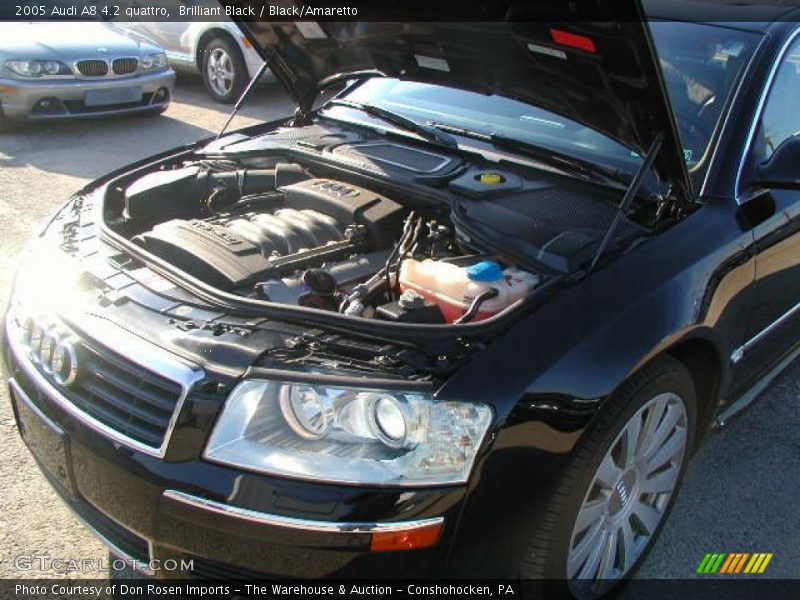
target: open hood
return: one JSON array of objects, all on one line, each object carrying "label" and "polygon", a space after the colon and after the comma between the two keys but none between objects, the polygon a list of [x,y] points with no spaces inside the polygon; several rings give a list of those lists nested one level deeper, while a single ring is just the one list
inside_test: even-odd
[{"label": "open hood", "polygon": [[[302,109],[308,111],[322,89],[349,76],[379,75],[461,88],[481,93],[501,95],[558,113],[607,135],[644,155],[657,136],[664,135],[664,144],[653,165],[660,179],[690,188],[676,129],[648,28],[638,0],[547,2],[492,3],[492,21],[467,21],[476,17],[455,4],[436,8],[437,3],[408,0],[402,3],[387,3],[386,22],[276,21],[237,19],[237,23]],[[258,16],[262,0],[219,0],[221,4],[244,9],[252,4]],[[292,2],[302,10],[305,2]],[[449,17],[463,22],[445,21]]]}]

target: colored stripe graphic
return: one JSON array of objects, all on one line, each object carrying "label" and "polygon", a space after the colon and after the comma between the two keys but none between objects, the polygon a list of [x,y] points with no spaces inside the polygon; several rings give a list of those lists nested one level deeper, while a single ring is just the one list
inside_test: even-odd
[{"label": "colored stripe graphic", "polygon": [[773,557],[773,553],[707,553],[698,566],[696,572],[699,574],[738,574],[742,573],[749,574],[762,574]]},{"label": "colored stripe graphic", "polygon": [[749,558],[750,554],[748,553],[743,553],[743,554],[736,566],[735,573],[740,573],[746,561]]},{"label": "colored stripe graphic", "polygon": [[728,560],[719,573],[728,574],[739,573],[743,567],[745,562],[750,555],[747,553],[735,553],[730,555]]},{"label": "colored stripe graphic", "polygon": [[711,557],[711,554],[707,553],[699,565],[696,571],[698,573],[705,573],[705,569]]},{"label": "colored stripe graphic", "polygon": [[712,574],[717,572],[726,556],[726,553],[710,553],[705,555],[704,559],[701,562],[697,569],[697,573]]},{"label": "colored stripe graphic", "polygon": [[720,553],[717,558],[713,565],[711,565],[710,573],[715,573],[717,572],[726,556],[726,554],[724,553]]},{"label": "colored stripe graphic", "polygon": [[759,573],[763,573],[771,560],[773,556],[773,553],[768,553],[764,555],[764,558],[759,567],[757,572]]},{"label": "colored stripe graphic", "polygon": [[728,573],[732,567],[735,563],[739,555],[731,553],[733,554],[729,554],[727,558],[720,569],[720,573]]}]

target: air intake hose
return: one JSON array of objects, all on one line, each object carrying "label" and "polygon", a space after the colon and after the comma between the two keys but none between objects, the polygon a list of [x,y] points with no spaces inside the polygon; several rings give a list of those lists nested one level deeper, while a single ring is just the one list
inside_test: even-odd
[{"label": "air intake hose", "polygon": [[236,202],[245,196],[272,191],[278,188],[305,180],[309,177],[298,164],[280,163],[273,169],[245,169],[229,171],[212,171],[196,165],[177,169],[154,172],[139,178],[126,188],[124,215],[128,220],[147,225],[174,218],[196,217],[206,212],[219,210]]}]

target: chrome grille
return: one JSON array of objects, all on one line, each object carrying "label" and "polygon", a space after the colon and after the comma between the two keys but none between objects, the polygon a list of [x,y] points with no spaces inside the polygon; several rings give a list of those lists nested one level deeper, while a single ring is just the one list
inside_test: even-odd
[{"label": "chrome grille", "polygon": [[118,58],[113,60],[112,67],[114,74],[121,75],[130,74],[136,71],[138,66],[138,58]]},{"label": "chrome grille", "polygon": [[89,59],[85,60],[81,60],[76,63],[76,66],[80,74],[86,77],[102,77],[107,75],[109,68],[108,64],[105,60],[97,59]]},{"label": "chrome grille", "polygon": [[182,390],[179,384],[147,370],[104,348],[96,348],[82,341],[79,348],[85,368],[67,394],[71,401],[87,413],[126,436],[157,448],[163,443],[172,416],[178,403]]},{"label": "chrome grille", "polygon": [[[52,358],[55,350],[47,351],[45,342],[27,342],[37,334],[26,335],[26,326],[10,334],[19,340],[24,359],[17,352],[18,357],[37,371],[39,376],[52,385],[72,406],[101,424],[126,438],[157,451],[161,449],[168,433],[173,415],[179,406],[184,390],[180,383],[137,364],[77,331],[68,329],[63,325],[48,324],[43,327],[33,320],[35,324],[31,331],[42,331],[38,338],[62,340],[72,349],[69,358],[61,361],[62,367],[67,361],[72,367],[69,377],[64,377]],[[26,390],[32,390],[36,381],[25,378],[21,370],[16,376]]]}]

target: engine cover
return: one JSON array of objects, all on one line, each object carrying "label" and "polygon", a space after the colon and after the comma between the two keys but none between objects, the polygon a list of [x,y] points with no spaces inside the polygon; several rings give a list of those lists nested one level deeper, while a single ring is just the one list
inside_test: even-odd
[{"label": "engine cover", "polygon": [[281,209],[272,214],[251,214],[241,215],[232,220],[173,220],[156,226],[151,231],[136,238],[147,250],[203,281],[224,290],[239,288],[255,283],[261,274],[270,268],[274,259],[344,240],[344,227],[333,219],[316,211],[299,211],[292,209]]},{"label": "engine cover", "polygon": [[399,229],[402,217],[402,208],[399,204],[362,188],[321,179],[314,179],[282,187],[283,200],[278,199],[263,205],[252,203],[210,219],[174,219],[157,225],[147,232],[135,237],[134,241],[152,253],[204,282],[227,291],[248,286],[329,261],[345,258],[355,253],[383,248],[390,244]]}]

